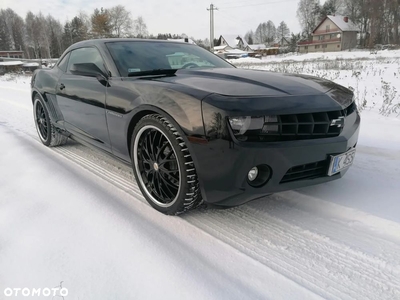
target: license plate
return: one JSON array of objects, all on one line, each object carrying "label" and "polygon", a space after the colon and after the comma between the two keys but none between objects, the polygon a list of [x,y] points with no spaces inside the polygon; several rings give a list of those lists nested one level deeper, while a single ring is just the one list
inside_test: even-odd
[{"label": "license plate", "polygon": [[352,149],[342,154],[334,156],[331,156],[331,160],[330,165],[328,171],[328,176],[331,176],[338,173],[343,170],[351,166],[353,162],[355,157],[356,149]]}]

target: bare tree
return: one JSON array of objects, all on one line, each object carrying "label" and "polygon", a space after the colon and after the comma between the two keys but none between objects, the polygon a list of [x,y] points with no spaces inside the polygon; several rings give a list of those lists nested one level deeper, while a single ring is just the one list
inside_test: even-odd
[{"label": "bare tree", "polygon": [[148,33],[147,26],[142,16],[139,16],[134,22],[134,32],[136,37],[143,38],[148,36]]},{"label": "bare tree", "polygon": [[342,14],[343,12],[344,4],[343,0],[327,0],[322,6],[320,10],[319,22],[320,21],[322,21],[327,15]]},{"label": "bare tree", "polygon": [[113,36],[118,37],[126,37],[131,35],[133,27],[132,22],[131,13],[125,9],[125,7],[121,5],[117,5],[109,9],[110,21],[111,28]]},{"label": "bare tree", "polygon": [[298,5],[297,16],[298,18],[303,31],[303,35],[310,36],[312,32],[315,28],[316,27],[319,16],[320,7],[319,0],[300,0],[299,4]]},{"label": "bare tree", "polygon": [[277,37],[282,46],[283,43],[285,38],[286,38],[290,35],[290,31],[287,25],[283,20],[278,27],[277,30]]},{"label": "bare tree", "polygon": [[265,35],[265,31],[266,23],[260,23],[256,29],[254,36],[254,41],[257,43],[265,43],[266,38]]},{"label": "bare tree", "polygon": [[9,50],[12,48],[11,41],[11,35],[9,29],[7,25],[7,18],[6,11],[2,9],[1,11],[0,9],[0,49]]},{"label": "bare tree", "polygon": [[63,51],[62,42],[63,28],[60,22],[50,15],[48,15],[46,19],[47,26],[46,27],[46,33],[49,37],[50,41],[50,58],[57,58],[61,55]]},{"label": "bare tree", "polygon": [[244,38],[247,42],[247,43],[251,45],[254,44],[254,32],[252,30],[248,31],[245,35]]},{"label": "bare tree", "polygon": [[276,29],[275,24],[271,21],[270,20],[266,23],[265,27],[265,31],[266,41],[267,43],[271,43],[275,41],[276,37]]},{"label": "bare tree", "polygon": [[24,38],[25,31],[24,33],[25,27],[24,20],[11,9],[9,8],[6,10],[8,26],[10,29],[11,38],[12,44],[13,49],[16,50],[25,51]]}]

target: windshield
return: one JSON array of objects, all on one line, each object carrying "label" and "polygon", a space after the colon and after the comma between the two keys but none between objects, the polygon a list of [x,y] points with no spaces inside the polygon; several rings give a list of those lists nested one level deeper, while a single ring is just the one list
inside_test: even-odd
[{"label": "windshield", "polygon": [[126,42],[110,42],[106,44],[119,71],[122,77],[131,76],[136,72],[171,69],[194,68],[235,68],[221,58],[202,48],[194,45],[182,43],[176,43],[136,41],[128,41]]}]

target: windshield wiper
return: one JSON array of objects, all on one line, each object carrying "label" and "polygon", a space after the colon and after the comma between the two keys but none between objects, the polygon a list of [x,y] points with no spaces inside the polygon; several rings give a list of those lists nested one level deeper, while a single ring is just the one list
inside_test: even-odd
[{"label": "windshield wiper", "polygon": [[128,77],[146,76],[163,75],[174,75],[178,69],[155,69],[151,70],[147,70],[143,71],[133,72],[128,73]]}]

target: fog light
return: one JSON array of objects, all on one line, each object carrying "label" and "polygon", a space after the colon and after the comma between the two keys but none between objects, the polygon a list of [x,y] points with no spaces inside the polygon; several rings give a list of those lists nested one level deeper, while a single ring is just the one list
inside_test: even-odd
[{"label": "fog light", "polygon": [[258,174],[258,168],[256,167],[254,167],[249,171],[248,176],[249,181],[253,181],[257,178]]}]

